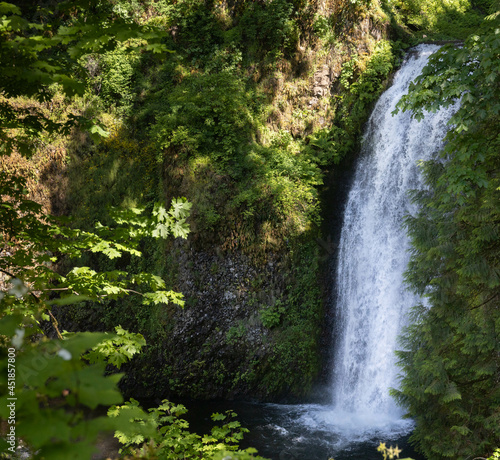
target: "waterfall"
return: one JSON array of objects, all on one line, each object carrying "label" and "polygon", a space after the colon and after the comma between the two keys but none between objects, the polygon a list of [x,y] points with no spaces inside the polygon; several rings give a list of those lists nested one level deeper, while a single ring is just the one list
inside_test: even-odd
[{"label": "waterfall", "polygon": [[254,443],[262,454],[274,459],[321,460],[333,457],[337,460],[381,459],[376,447],[381,441],[404,447],[406,454],[418,459],[405,442],[414,425],[411,420],[402,419],[402,412],[389,395],[389,388],[398,386],[395,353],[398,335],[406,323],[408,310],[421,300],[406,289],[402,278],[409,259],[409,243],[403,224],[404,216],[416,212],[408,197],[408,190],[424,188],[418,165],[419,161],[435,158],[442,147],[448,121],[457,107],[450,107],[434,113],[427,113],[421,122],[413,121],[409,112],[392,115],[398,101],[408,90],[410,82],[420,74],[428,59],[440,47],[432,45],[419,45],[408,57],[394,77],[393,84],[379,99],[367,124],[362,148],[344,210],[336,268],[332,274],[336,280],[336,319],[333,369],[330,404],[268,404],[259,408],[259,423],[250,431],[259,434],[260,442]]},{"label": "waterfall", "polygon": [[397,371],[395,353],[397,337],[406,322],[406,315],[410,307],[420,300],[404,287],[403,276],[409,257],[409,242],[402,224],[404,216],[414,211],[408,197],[408,190],[423,188],[417,162],[433,158],[442,147],[442,140],[447,130],[447,122],[455,108],[426,114],[423,121],[412,120],[409,112],[392,115],[396,104],[407,91],[411,81],[420,74],[430,55],[440,47],[433,45],[419,45],[396,74],[392,85],[379,99],[369,120],[364,137],[361,157],[357,165],[345,209],[340,239],[338,261],[335,275],[337,280],[337,316],[335,360],[332,382],[333,404],[337,413],[349,414],[366,426],[400,418],[401,414],[388,392],[388,388],[397,386]]}]

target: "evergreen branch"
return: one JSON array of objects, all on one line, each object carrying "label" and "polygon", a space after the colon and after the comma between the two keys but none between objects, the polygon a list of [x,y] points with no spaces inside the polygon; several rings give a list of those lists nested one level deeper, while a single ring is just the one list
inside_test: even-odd
[{"label": "evergreen branch", "polygon": [[471,311],[481,307],[488,303],[497,297],[498,297],[499,293],[497,293],[485,301],[481,303],[482,304],[476,306],[469,309],[469,311]]}]

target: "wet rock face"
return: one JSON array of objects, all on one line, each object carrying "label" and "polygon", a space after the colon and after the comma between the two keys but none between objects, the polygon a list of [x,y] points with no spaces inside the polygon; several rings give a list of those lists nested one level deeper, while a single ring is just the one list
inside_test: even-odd
[{"label": "wet rock face", "polygon": [[263,308],[274,305],[277,299],[282,296],[284,287],[283,277],[275,266],[276,262],[271,261],[262,267],[256,267],[242,254],[233,254],[222,257],[212,253],[183,251],[180,258],[179,281],[179,290],[185,294],[187,305],[184,310],[176,312],[172,337],[176,349],[171,355],[174,372],[184,382],[189,379],[189,375],[193,370],[193,363],[200,363],[202,376],[206,381],[207,397],[234,396],[251,390],[252,383],[249,375],[238,382],[238,377],[258,368],[271,351],[270,330],[263,325],[259,314]]},{"label": "wet rock face", "polygon": [[176,290],[183,293],[186,303],[184,308],[172,308],[168,319],[169,329],[162,344],[156,344],[160,354],[153,357],[157,362],[152,365],[158,370],[149,376],[148,383],[141,382],[140,373],[147,363],[134,362],[124,384],[127,393],[152,397],[185,397],[206,399],[267,396],[265,388],[259,388],[260,376],[266,373],[266,364],[273,352],[273,330],[264,325],[261,318],[261,310],[274,306],[277,300],[283,298],[285,285],[282,270],[283,262],[274,256],[263,266],[255,266],[245,255],[238,253],[219,255],[215,252],[194,251],[183,245],[177,252],[178,270]]}]

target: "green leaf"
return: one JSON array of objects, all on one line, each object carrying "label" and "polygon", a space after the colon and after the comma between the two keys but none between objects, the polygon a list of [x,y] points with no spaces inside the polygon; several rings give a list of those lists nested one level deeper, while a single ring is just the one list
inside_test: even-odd
[{"label": "green leaf", "polygon": [[143,303],[147,305],[154,304],[169,303],[173,303],[183,307],[184,305],[183,294],[172,291],[157,291],[153,292],[144,294],[144,298]]},{"label": "green leaf", "polygon": [[0,334],[5,336],[12,337],[17,329],[21,328],[23,323],[24,317],[18,314],[8,315],[0,319]]},{"label": "green leaf", "polygon": [[91,300],[91,298],[87,296],[81,295],[69,295],[64,297],[45,302],[48,305],[56,305],[61,306],[68,305],[89,300]]},{"label": "green leaf", "polygon": [[103,333],[85,332],[77,332],[67,336],[63,343],[64,348],[68,350],[72,355],[72,356],[77,358],[87,351],[95,346],[100,342],[107,338],[107,334]]}]

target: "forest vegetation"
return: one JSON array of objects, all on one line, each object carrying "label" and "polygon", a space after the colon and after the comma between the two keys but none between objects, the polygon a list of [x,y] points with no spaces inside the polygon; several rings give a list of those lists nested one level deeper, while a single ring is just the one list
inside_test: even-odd
[{"label": "forest vegetation", "polygon": [[[239,449],[244,430],[231,412],[212,416],[219,424],[205,437],[189,432],[183,407],[165,399],[158,408],[143,410],[137,400],[163,388],[162,398],[254,397],[265,400],[306,397],[321,378],[326,304],[322,276],[331,245],[325,238],[325,190],[335,191],[336,172],[347,167],[359,151],[361,131],[373,105],[410,46],[427,40],[464,41],[447,45],[433,57],[397,110],[412,110],[415,117],[461,100],[439,159],[422,165],[429,189],[413,196],[421,212],[405,221],[412,240],[412,258],[406,275],[409,286],[428,300],[413,309],[413,320],[400,341],[401,388],[393,393],[417,424],[411,439],[428,459],[490,457],[500,444],[499,180],[500,118],[500,5],[491,0],[324,0],[221,1],[181,0],[91,0],[30,2],[0,2],[0,140],[0,229],[3,237],[0,249],[1,418],[9,421],[8,397],[15,395],[15,435],[37,459],[89,459],[101,432],[115,431],[127,458],[259,458],[254,449]],[[7,431],[2,449],[11,448]]]}]

